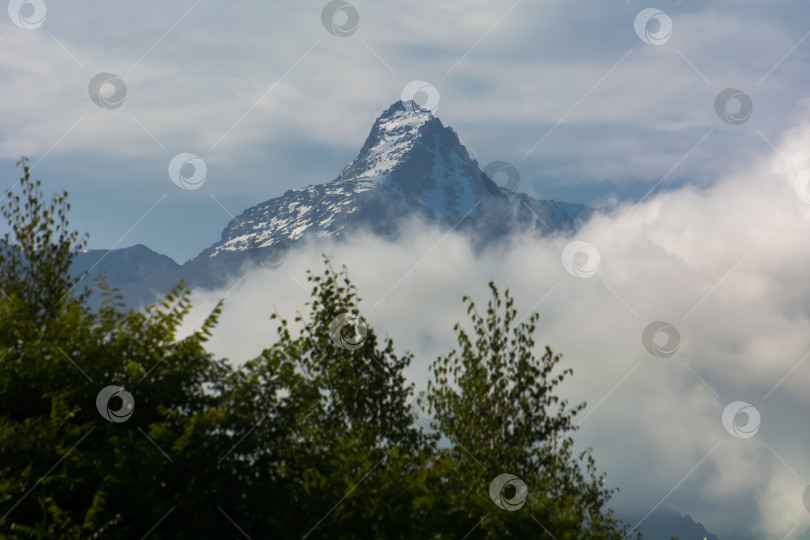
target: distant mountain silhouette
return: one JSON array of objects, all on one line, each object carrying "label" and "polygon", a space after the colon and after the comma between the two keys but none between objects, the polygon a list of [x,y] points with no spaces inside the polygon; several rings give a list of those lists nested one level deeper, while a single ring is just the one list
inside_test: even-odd
[{"label": "distant mountain silhouette", "polygon": [[[639,527],[645,540],[670,540],[674,535],[680,540],[719,540],[717,536],[708,532],[702,524],[696,522],[688,515],[683,515],[669,506],[661,506],[648,516]],[[634,526],[644,515],[639,515],[632,518],[624,518],[626,522]]]}]

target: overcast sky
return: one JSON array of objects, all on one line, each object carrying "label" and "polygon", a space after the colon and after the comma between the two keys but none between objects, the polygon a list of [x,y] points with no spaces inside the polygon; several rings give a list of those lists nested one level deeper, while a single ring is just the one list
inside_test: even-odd
[{"label": "overcast sky", "polygon": [[[542,336],[574,363],[576,375],[567,392],[598,407],[582,424],[583,441],[596,449],[598,462],[624,490],[618,502],[643,514],[659,499],[691,514],[727,538],[800,538],[810,521],[801,496],[810,479],[806,423],[810,366],[802,362],[810,347],[810,288],[806,284],[810,211],[794,181],[810,163],[810,131],[807,126],[810,71],[810,8],[805,1],[667,0],[651,5],[634,0],[578,1],[455,0],[354,1],[324,25],[324,1],[232,2],[197,1],[117,3],[11,2],[8,16],[0,16],[0,164],[4,187],[14,186],[18,156],[27,155],[48,190],[70,190],[73,225],[91,234],[91,248],[121,247],[142,243],[183,263],[217,240],[231,215],[294,188],[332,180],[358,152],[375,118],[415,79],[430,83],[441,97],[436,115],[455,129],[482,167],[494,159],[508,161],[521,173],[520,190],[536,197],[614,207],[614,214],[597,218],[578,235],[600,253],[598,271],[590,278],[573,277],[560,262],[567,240],[521,241],[503,254],[475,258],[461,238],[446,238],[424,229],[406,246],[383,246],[369,239],[335,249],[357,276],[370,320],[418,354],[413,377],[424,379],[428,358],[448,347],[453,320],[462,318],[461,294],[484,293],[486,281],[494,278],[516,290],[526,312],[541,300]],[[273,333],[266,318],[273,303],[291,311],[306,298],[296,283],[324,245],[290,256],[284,281],[259,282],[272,296],[232,293],[222,332],[213,344],[221,354],[243,359],[258,352]],[[762,428],[752,439],[734,438],[720,423],[724,407],[739,399],[761,412]],[[199,189],[180,189],[168,175],[169,162],[182,151],[200,156],[208,172]],[[680,334],[676,355],[658,359],[643,348],[642,331],[657,319],[671,323]],[[410,265],[424,261],[377,305]]]},{"label": "overcast sky", "polygon": [[[42,19],[34,3],[22,5],[22,29],[5,16],[0,24],[1,168],[7,186],[17,178],[14,161],[25,154],[49,186],[68,189],[73,194],[74,224],[90,233],[92,248],[145,244],[183,262],[217,240],[230,215],[294,188],[332,180],[357,153],[377,115],[399,97],[410,80],[425,80],[439,91],[438,117],[455,129],[482,166],[496,159],[511,162],[522,174],[519,189],[537,197],[597,204],[642,197],[648,189],[667,190],[685,183],[710,183],[747,154],[772,151],[769,144],[800,115],[810,70],[806,3],[739,1],[668,1],[657,5],[672,22],[671,34],[659,46],[643,42],[634,30],[635,17],[648,5],[633,1],[355,1],[352,6],[360,19],[355,31],[342,38],[327,32],[321,17],[326,2],[195,1],[107,4],[77,0],[70,3],[48,2]],[[199,155],[208,166],[205,183],[192,192],[172,184],[167,171],[170,160],[180,151]],[[744,91],[754,103],[750,119],[740,126],[723,123],[714,110],[715,96],[729,86]],[[126,95],[111,108],[98,107],[87,94],[90,81],[99,73],[111,73],[125,83]],[[334,15],[337,27],[346,22],[346,11]],[[647,29],[654,38],[660,30],[652,20]]]}]

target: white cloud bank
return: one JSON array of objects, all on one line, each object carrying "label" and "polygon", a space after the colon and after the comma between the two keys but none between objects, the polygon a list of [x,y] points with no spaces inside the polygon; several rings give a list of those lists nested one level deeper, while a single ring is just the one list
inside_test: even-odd
[{"label": "white cloud bank", "polygon": [[[619,208],[613,216],[596,216],[575,237],[593,244],[601,256],[600,268],[591,278],[577,278],[564,269],[560,255],[572,238],[516,238],[513,244],[476,256],[464,238],[420,227],[403,243],[391,244],[369,236],[356,237],[342,245],[310,245],[291,253],[281,270],[254,272],[228,294],[222,320],[209,349],[238,363],[256,355],[275,338],[275,327],[268,318],[275,306],[290,319],[309,297],[304,270],[322,271],[320,252],[328,251],[336,267],[345,264],[363,299],[361,309],[380,335],[391,335],[401,350],[415,353],[411,376],[420,385],[426,380],[430,361],[453,345],[453,323],[466,320],[461,297],[467,293],[481,305],[488,299],[487,282],[493,280],[516,295],[519,317],[533,309],[539,311],[538,348],[548,343],[575,372],[562,391],[574,402],[588,401],[577,441],[594,448],[598,465],[609,473],[609,482],[623,489],[614,501],[618,510],[643,515],[662,499],[725,538],[781,538],[793,530],[793,538],[810,529],[801,495],[810,481],[810,462],[806,451],[810,438],[805,426],[810,376],[810,286],[805,278],[810,267],[810,208],[795,191],[796,174],[810,165],[810,122],[786,133],[776,152],[728,164],[729,175],[705,190],[690,187],[655,195],[638,206]],[[761,425],[754,438],[735,438],[725,430],[720,418],[725,407],[737,399],[751,404],[761,413]],[[672,324],[680,334],[678,353],[668,358],[654,357],[642,345],[642,331],[657,319]],[[226,290],[199,294],[187,331]]]}]

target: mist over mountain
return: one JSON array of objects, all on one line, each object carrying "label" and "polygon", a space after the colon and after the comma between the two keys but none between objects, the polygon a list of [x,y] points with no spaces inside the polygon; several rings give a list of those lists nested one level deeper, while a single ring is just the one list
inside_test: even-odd
[{"label": "mist over mountain", "polygon": [[[515,190],[519,182],[518,170],[505,162],[494,162],[483,169],[470,156],[455,131],[413,101],[397,101],[378,117],[357,156],[330,182],[287,191],[282,195],[246,209],[227,224],[219,240],[182,266],[142,246],[109,251],[95,250],[77,254],[73,272],[92,278],[106,271],[109,285],[119,288],[129,304],[141,307],[183,279],[192,287],[210,288],[221,286],[230,277],[240,274],[248,261],[267,267],[278,267],[295,244],[309,238],[343,240],[354,231],[365,230],[395,242],[408,232],[407,223],[414,219],[468,235],[478,248],[501,241],[518,232],[532,230],[539,235],[569,234],[593,214],[593,209],[581,204],[537,199]],[[495,180],[504,176],[503,186],[499,186]]]},{"label": "mist over mountain", "polygon": [[[596,211],[582,204],[536,199],[516,190],[520,180],[515,169],[505,162],[495,162],[482,167],[471,157],[456,133],[428,111],[410,102],[396,102],[379,116],[356,157],[330,182],[293,190],[244,210],[224,227],[221,238],[182,266],[142,245],[114,250],[92,250],[77,255],[74,273],[87,272],[91,277],[106,271],[109,284],[120,288],[128,305],[143,306],[183,280],[194,288],[222,296],[244,274],[258,268],[285,269],[281,274],[268,273],[266,277],[287,280],[285,261],[292,252],[309,243],[312,248],[360,241],[371,236],[391,246],[406,245],[415,237],[424,235],[424,227],[450,234],[467,242],[474,253],[495,253],[517,239],[535,238],[553,243],[568,242]],[[670,539],[670,534],[714,538],[701,524],[673,509],[661,508],[650,514],[639,527],[646,537]],[[627,522],[635,525],[642,516],[628,516]]]}]

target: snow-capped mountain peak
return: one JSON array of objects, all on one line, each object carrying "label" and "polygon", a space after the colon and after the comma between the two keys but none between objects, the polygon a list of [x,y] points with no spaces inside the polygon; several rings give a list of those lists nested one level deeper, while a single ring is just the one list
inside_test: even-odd
[{"label": "snow-capped mountain peak", "polygon": [[457,220],[463,217],[476,215],[476,202],[484,195],[498,195],[497,190],[483,179],[477,163],[472,159],[452,128],[447,127],[429,111],[421,108],[413,101],[399,101],[390,106],[375,122],[367,139],[356,158],[343,171],[335,181],[353,181],[365,184],[364,180],[381,184],[401,196],[414,199],[444,219]]},{"label": "snow-capped mountain peak", "polygon": [[338,180],[350,177],[358,179],[379,177],[390,173],[414,147],[419,139],[421,132],[427,124],[438,121],[429,111],[420,108],[413,102],[405,102],[399,101],[392,105],[376,120],[366,141],[356,159],[345,167]]},{"label": "snow-capped mountain peak", "polygon": [[454,226],[482,227],[493,236],[506,234],[517,227],[535,227],[543,233],[571,230],[579,219],[591,210],[581,205],[538,200],[499,187],[481,171],[476,161],[471,158],[455,131],[412,101],[397,101],[378,117],[357,157],[331,182],[288,191],[281,196],[249,208],[226,226],[220,241],[203,251],[192,263],[245,253],[254,248],[278,242],[292,243],[307,235],[326,237],[342,237],[353,227],[365,227],[385,235],[395,234],[402,218],[418,215],[424,219]]}]

